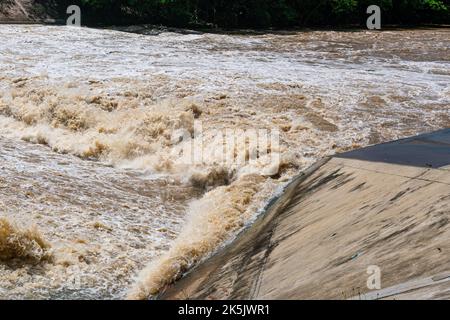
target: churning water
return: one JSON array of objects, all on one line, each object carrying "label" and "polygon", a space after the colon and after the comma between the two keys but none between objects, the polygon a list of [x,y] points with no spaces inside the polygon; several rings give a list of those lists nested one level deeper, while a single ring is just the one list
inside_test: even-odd
[{"label": "churning water", "polygon": [[[149,298],[229,240],[257,215],[271,197],[298,172],[325,155],[422,132],[450,126],[450,31],[445,29],[372,32],[303,32],[223,35],[162,33],[158,35],[140,35],[116,31],[54,26],[2,26],[0,33],[0,298],[32,298]],[[280,143],[268,151],[279,156],[278,173],[267,176],[263,166],[247,163],[223,163],[214,156],[224,145],[207,132],[226,130],[266,129],[280,132]],[[176,138],[182,132],[191,133],[194,140],[201,138],[208,154],[201,162],[190,163],[181,160],[185,140]],[[195,121],[201,121],[205,133],[200,137],[193,135]],[[246,149],[245,143],[235,149]]]}]

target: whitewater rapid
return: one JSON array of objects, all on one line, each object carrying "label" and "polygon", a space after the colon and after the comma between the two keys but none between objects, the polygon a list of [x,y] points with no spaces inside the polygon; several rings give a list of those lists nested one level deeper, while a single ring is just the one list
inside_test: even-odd
[{"label": "whitewater rapid", "polygon": [[[54,26],[34,26],[0,25],[0,219],[7,221],[0,225],[0,298],[149,298],[229,240],[255,217],[269,200],[289,179],[321,157],[337,152],[450,126],[450,31],[446,29],[341,32],[321,31],[245,34],[183,34],[164,32],[157,35],[144,35],[108,30]],[[212,154],[199,163],[188,163],[179,157],[186,143],[177,138],[182,131],[194,135],[195,123],[200,121],[204,127],[203,144],[208,151],[222,150],[223,146],[208,133],[214,130],[264,129],[280,132],[280,144],[269,152],[280,157],[279,173],[267,176],[262,165],[220,162]]]}]

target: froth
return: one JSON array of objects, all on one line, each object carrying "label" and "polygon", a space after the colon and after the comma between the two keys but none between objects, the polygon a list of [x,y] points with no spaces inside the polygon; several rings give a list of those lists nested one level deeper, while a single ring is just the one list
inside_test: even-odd
[{"label": "froth", "polygon": [[[7,158],[10,172],[7,176],[9,187],[20,191],[25,188],[13,184],[16,177],[32,185],[31,180],[52,188],[52,194],[42,188],[34,192],[42,195],[25,201],[13,192],[7,195],[3,210],[14,204],[42,217],[41,229],[50,237],[56,264],[45,270],[43,278],[37,273],[0,268],[1,280],[8,282],[6,296],[27,296],[27,288],[41,287],[44,299],[50,291],[58,297],[122,297],[136,269],[150,263],[141,273],[129,294],[129,298],[149,298],[232,238],[258,211],[275,190],[303,168],[326,155],[449,125],[449,67],[448,32],[444,30],[415,30],[377,33],[359,32],[316,32],[246,36],[165,34],[149,37],[111,31],[83,29],[76,34],[67,28],[40,26],[1,26],[0,135],[45,145],[59,153],[57,158],[51,153],[15,145]],[[279,131],[279,145],[270,145],[270,154],[279,159],[274,169],[271,162],[223,162],[220,155],[225,146],[210,133],[227,129],[241,132],[248,129]],[[200,143],[208,150],[202,161],[185,161],[183,154],[190,143]],[[63,283],[68,275],[81,274],[90,281],[81,288],[67,289]],[[250,158],[255,151],[247,148],[245,139],[236,145],[234,157]],[[27,231],[7,227],[8,232],[29,240]],[[195,121],[202,121],[204,133],[201,137],[195,135]],[[58,290],[51,288],[51,277],[58,279]],[[42,167],[36,167],[36,155],[41,155]],[[22,171],[22,167],[32,172],[32,178]],[[7,212],[23,220],[29,217]],[[184,205],[188,199],[193,201],[187,210]],[[72,154],[86,161],[59,154]],[[107,170],[97,161],[111,165]],[[23,41],[40,44],[24,46]],[[90,242],[79,238],[88,234]],[[14,245],[4,252],[14,252]],[[56,175],[48,181],[49,172]],[[7,256],[20,255],[20,250]],[[167,192],[172,185],[176,191]]]},{"label": "froth", "polygon": [[191,267],[203,258],[210,254],[242,228],[255,212],[249,209],[250,203],[261,201],[261,197],[268,196],[259,190],[265,179],[258,175],[248,175],[243,177],[230,186],[217,188],[209,192],[201,199],[196,201],[191,204],[184,229],[166,254],[153,262],[142,272],[128,296],[129,299],[146,299],[156,294],[163,288],[179,278]]},{"label": "froth", "polygon": [[5,218],[0,218],[0,261],[10,263],[39,263],[45,260],[51,260],[50,246],[48,242],[45,240],[35,226],[28,229],[19,229],[16,225]]}]

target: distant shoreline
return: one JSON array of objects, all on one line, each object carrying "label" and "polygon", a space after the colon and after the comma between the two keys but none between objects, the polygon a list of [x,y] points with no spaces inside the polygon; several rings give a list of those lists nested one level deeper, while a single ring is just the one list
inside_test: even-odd
[{"label": "distant shoreline", "polygon": [[[203,27],[195,28],[179,28],[161,25],[145,24],[111,25],[93,24],[81,25],[84,27],[98,29],[108,29],[125,32],[141,34],[147,34],[154,35],[163,32],[172,32],[185,34],[202,33],[225,34],[248,35],[254,34],[277,33],[307,32],[314,31],[340,31],[344,32],[359,31],[371,31],[378,32],[394,30],[429,29],[449,29],[450,25],[442,24],[399,25],[399,24],[384,25],[381,30],[369,30],[359,25],[353,25],[334,27],[330,26],[326,27],[299,27],[285,28],[247,29],[207,28]],[[31,20],[3,20],[0,16],[0,25],[54,25],[59,26],[65,25],[65,21],[62,19]]]},{"label": "distant shoreline", "polygon": [[[0,5],[0,24],[65,24],[68,17],[67,8],[71,5],[79,5],[82,15],[82,24],[88,27],[101,28],[109,28],[113,25],[123,27],[133,25],[163,25],[203,32],[225,33],[246,31],[261,32],[285,30],[289,31],[310,30],[342,30],[365,29],[367,17],[365,4],[361,1],[353,1],[352,7],[339,8],[339,1],[327,1],[328,5],[299,8],[294,5],[288,5],[280,11],[274,7],[274,3],[263,1],[257,5],[240,1],[241,9],[226,8],[221,5],[211,3],[195,4],[196,8],[183,6],[180,1],[173,1],[169,3],[159,4],[144,1],[145,5],[129,4],[120,3],[114,6],[109,6],[105,3],[88,0],[84,1],[28,0],[1,0]],[[442,28],[450,28],[450,9],[446,3],[440,9],[434,8],[422,7],[416,4],[407,4],[406,7],[398,6],[387,6],[382,9],[382,29],[401,28],[419,28],[423,27]],[[306,3],[315,1],[303,1]]]}]

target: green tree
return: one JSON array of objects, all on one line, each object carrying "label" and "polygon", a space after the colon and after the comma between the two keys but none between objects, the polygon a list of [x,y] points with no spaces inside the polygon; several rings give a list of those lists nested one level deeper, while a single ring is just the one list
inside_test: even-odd
[{"label": "green tree", "polygon": [[82,8],[84,21],[90,24],[144,23],[163,24],[180,27],[195,26],[215,26],[229,28],[308,27],[324,26],[328,27],[359,24],[363,26],[367,17],[366,10],[369,5],[379,5],[382,10],[383,23],[397,24],[450,23],[450,0],[61,0],[59,2],[62,14],[68,4],[79,4]]}]

